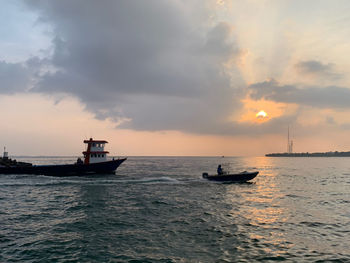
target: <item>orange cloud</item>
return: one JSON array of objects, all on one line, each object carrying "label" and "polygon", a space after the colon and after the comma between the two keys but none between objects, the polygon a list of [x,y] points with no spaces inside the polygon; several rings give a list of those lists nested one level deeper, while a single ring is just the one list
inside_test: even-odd
[{"label": "orange cloud", "polygon": [[[283,103],[279,103],[265,100],[257,100],[257,101],[247,98],[241,101],[244,105],[244,106],[240,113],[238,117],[238,121],[241,122],[262,123],[281,116],[285,114],[289,114],[297,109],[297,105],[291,105]],[[265,113],[269,114],[265,116],[260,115],[256,115],[261,111],[262,108]]]}]

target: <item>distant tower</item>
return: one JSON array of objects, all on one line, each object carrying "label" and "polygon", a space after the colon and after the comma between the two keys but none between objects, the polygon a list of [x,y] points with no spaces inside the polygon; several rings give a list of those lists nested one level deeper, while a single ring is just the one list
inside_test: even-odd
[{"label": "distant tower", "polygon": [[288,129],[287,142],[287,153],[293,153],[293,140],[290,140],[289,126],[288,125]]},{"label": "distant tower", "polygon": [[109,143],[107,141],[101,140],[94,140],[91,138],[88,140],[84,140],[84,143],[88,144],[87,145],[87,150],[83,152],[84,156],[84,164],[88,164],[107,161],[107,154],[110,152],[104,150],[105,143]]},{"label": "distant tower", "polygon": [[289,125],[288,127],[287,140],[287,153],[290,153],[290,149],[289,136]]}]

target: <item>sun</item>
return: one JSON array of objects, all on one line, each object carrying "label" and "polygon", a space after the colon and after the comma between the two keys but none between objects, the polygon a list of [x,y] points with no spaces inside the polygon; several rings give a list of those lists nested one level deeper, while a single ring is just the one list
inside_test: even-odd
[{"label": "sun", "polygon": [[256,118],[267,118],[268,116],[266,112],[262,110],[260,111],[256,114]]}]

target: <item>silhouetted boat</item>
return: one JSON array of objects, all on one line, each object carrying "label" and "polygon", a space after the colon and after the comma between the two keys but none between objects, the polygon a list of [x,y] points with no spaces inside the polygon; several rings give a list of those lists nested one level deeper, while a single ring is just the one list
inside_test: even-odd
[{"label": "silhouetted boat", "polygon": [[127,159],[125,158],[107,161],[107,156],[108,152],[104,150],[104,146],[107,141],[93,140],[91,137],[90,140],[84,140],[84,143],[87,143],[87,150],[83,152],[84,156],[84,161],[78,158],[77,162],[73,164],[51,165],[32,165],[31,163],[21,162],[8,158],[8,154],[5,150],[4,153],[3,158],[0,158],[0,174],[32,174],[41,175],[64,176],[89,175],[90,174],[101,174],[114,173],[119,166]]},{"label": "silhouetted boat", "polygon": [[247,172],[245,171],[240,173],[234,174],[230,174],[230,173],[219,175],[209,175],[208,173],[204,173],[202,174],[203,178],[213,181],[232,182],[246,182],[253,179],[257,176],[259,172],[258,171],[254,172]]}]

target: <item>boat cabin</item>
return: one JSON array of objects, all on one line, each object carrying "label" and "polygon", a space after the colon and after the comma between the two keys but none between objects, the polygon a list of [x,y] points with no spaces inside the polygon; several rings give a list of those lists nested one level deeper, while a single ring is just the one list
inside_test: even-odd
[{"label": "boat cabin", "polygon": [[6,151],[6,147],[4,147],[3,158],[4,160],[8,160],[9,159],[8,156],[8,152]]},{"label": "boat cabin", "polygon": [[94,140],[91,138],[88,140],[84,140],[84,141],[87,145],[86,151],[83,152],[84,158],[84,164],[88,164],[101,162],[105,162],[107,161],[107,157],[108,151],[104,151],[104,147],[106,143],[109,143],[107,141],[103,140]]}]

